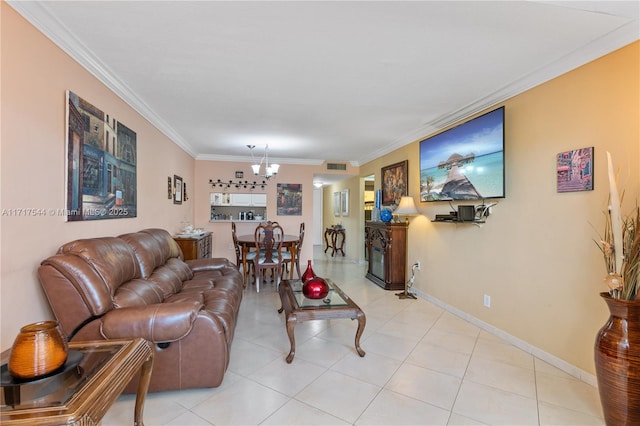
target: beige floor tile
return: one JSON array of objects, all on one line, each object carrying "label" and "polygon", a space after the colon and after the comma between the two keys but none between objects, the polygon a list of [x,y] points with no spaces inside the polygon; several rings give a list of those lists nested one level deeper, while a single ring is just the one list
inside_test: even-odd
[{"label": "beige floor tile", "polygon": [[562,407],[596,417],[603,417],[599,395],[597,389],[575,378],[566,378],[555,375],[550,375],[543,373],[537,373],[536,377],[538,396],[538,401]]},{"label": "beige floor tile", "polygon": [[535,399],[536,397],[536,384],[534,370],[514,366],[500,361],[497,361],[478,356],[474,353],[471,359],[464,379],[470,381],[521,395],[525,397]]},{"label": "beige floor tile", "polygon": [[399,361],[404,361],[415,347],[417,343],[414,339],[409,339],[402,337],[385,334],[377,332],[370,336],[361,343],[362,348],[367,352],[371,352],[388,357],[392,358]]},{"label": "beige floor tile", "polygon": [[402,362],[371,352],[362,357],[358,357],[346,355],[330,368],[332,370],[345,374],[380,387],[384,386],[397,370],[400,366]]},{"label": "beige floor tile", "polygon": [[433,327],[434,330],[443,331],[441,332],[460,334],[477,338],[480,332],[480,328],[448,312],[444,312],[436,322]]},{"label": "beige floor tile", "polygon": [[352,424],[344,420],[338,418],[302,402],[292,399],[279,409],[261,424],[267,426],[342,426]]},{"label": "beige floor tile", "polygon": [[538,413],[536,400],[480,384],[465,380],[461,387],[453,408],[453,412],[477,421],[492,425],[538,425]]},{"label": "beige floor tile", "polygon": [[446,425],[449,417],[449,411],[403,395],[387,390],[383,390],[373,401],[365,411],[358,419],[355,424],[360,425]]},{"label": "beige floor tile", "polygon": [[249,376],[249,378],[261,384],[277,391],[291,397],[294,396],[325,372],[326,368],[306,361],[303,359],[296,359],[290,364],[286,363],[285,358],[278,358]]},{"label": "beige floor tile", "polygon": [[557,406],[543,402],[539,402],[540,426],[604,426],[605,422],[602,418],[596,417],[562,407]]},{"label": "beige floor tile", "polygon": [[325,373],[301,392],[295,398],[298,400],[348,422],[353,423],[367,407],[379,392],[381,388],[340,373],[330,370]]},{"label": "beige floor tile", "polygon": [[163,424],[169,426],[212,426],[213,424],[209,422],[198,416],[192,412],[188,411],[169,422]]},{"label": "beige floor tile", "polygon": [[334,364],[344,356],[348,354],[354,357],[360,358],[355,349],[354,341],[344,341],[340,343],[325,340],[314,337],[301,344],[296,343],[296,351],[293,363],[298,359],[302,359],[320,366],[328,368]]},{"label": "beige floor tile", "polygon": [[195,414],[213,424],[220,425],[255,425],[264,420],[288,401],[287,396],[250,380],[243,378],[207,400],[194,407],[191,411]]},{"label": "beige floor tile", "polygon": [[486,424],[455,413],[452,413],[449,419],[447,426],[479,426],[488,425]]},{"label": "beige floor tile", "polygon": [[514,366],[531,370],[534,371],[534,356],[510,344],[498,341],[479,338],[474,349],[474,357],[479,357],[486,359],[508,364]]},{"label": "beige floor tile", "polygon": [[454,352],[427,342],[423,341],[416,346],[405,362],[459,378],[463,378],[470,360],[470,355],[458,352]]},{"label": "beige floor tile", "polygon": [[424,368],[405,363],[398,370],[384,388],[436,406],[447,410],[451,409],[453,405],[461,383],[461,379]]},{"label": "beige floor tile", "polygon": [[468,335],[452,333],[440,330],[436,330],[432,328],[423,338],[421,342],[429,343],[435,346],[437,346],[450,351],[457,352],[469,355],[473,352],[477,339],[476,337]]}]

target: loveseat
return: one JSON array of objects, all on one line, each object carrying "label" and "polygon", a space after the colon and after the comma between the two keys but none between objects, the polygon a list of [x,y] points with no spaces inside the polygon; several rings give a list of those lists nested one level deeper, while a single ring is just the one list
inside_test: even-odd
[{"label": "loveseat", "polygon": [[[219,386],[229,363],[229,354],[243,293],[243,277],[234,264],[222,258],[183,261],[180,248],[167,231],[160,229],[146,229],[141,231],[114,237],[103,237],[77,240],[64,244],[55,255],[43,261],[38,270],[39,279],[54,314],[65,334],[74,341],[101,340],[142,337],[151,342],[154,348],[154,365],[149,391]],[[127,388],[127,392],[135,392],[135,379]]]}]

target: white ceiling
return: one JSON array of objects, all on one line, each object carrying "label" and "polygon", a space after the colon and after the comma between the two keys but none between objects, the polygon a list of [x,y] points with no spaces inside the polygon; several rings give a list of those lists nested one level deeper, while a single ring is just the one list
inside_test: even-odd
[{"label": "white ceiling", "polygon": [[196,159],[247,161],[249,143],[261,150],[268,143],[270,157],[281,163],[319,164],[324,160],[362,164],[378,157],[640,38],[639,2],[635,1],[558,2],[488,1],[317,1],[280,2],[272,1],[81,1],[9,1],[9,4]]}]

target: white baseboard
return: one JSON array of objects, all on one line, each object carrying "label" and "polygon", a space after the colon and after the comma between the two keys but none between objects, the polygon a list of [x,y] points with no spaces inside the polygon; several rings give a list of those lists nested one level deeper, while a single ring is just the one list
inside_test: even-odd
[{"label": "white baseboard", "polygon": [[425,293],[414,288],[413,291],[416,295],[457,316],[500,338],[526,352],[529,353],[545,362],[590,385],[597,387],[597,381],[596,376],[585,371],[561,359],[538,348],[487,323],[437,299]]}]

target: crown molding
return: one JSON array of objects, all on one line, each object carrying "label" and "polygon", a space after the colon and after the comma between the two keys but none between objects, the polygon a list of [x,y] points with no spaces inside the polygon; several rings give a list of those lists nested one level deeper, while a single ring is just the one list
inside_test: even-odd
[{"label": "crown molding", "polygon": [[45,5],[46,2],[7,0],[8,4],[61,49],[77,62],[130,106],[187,153],[195,158],[196,154],[192,146],[185,141],[180,134],[143,101],[140,97],[114,74],[108,66],[101,61],[78,39],[55,17]]}]

